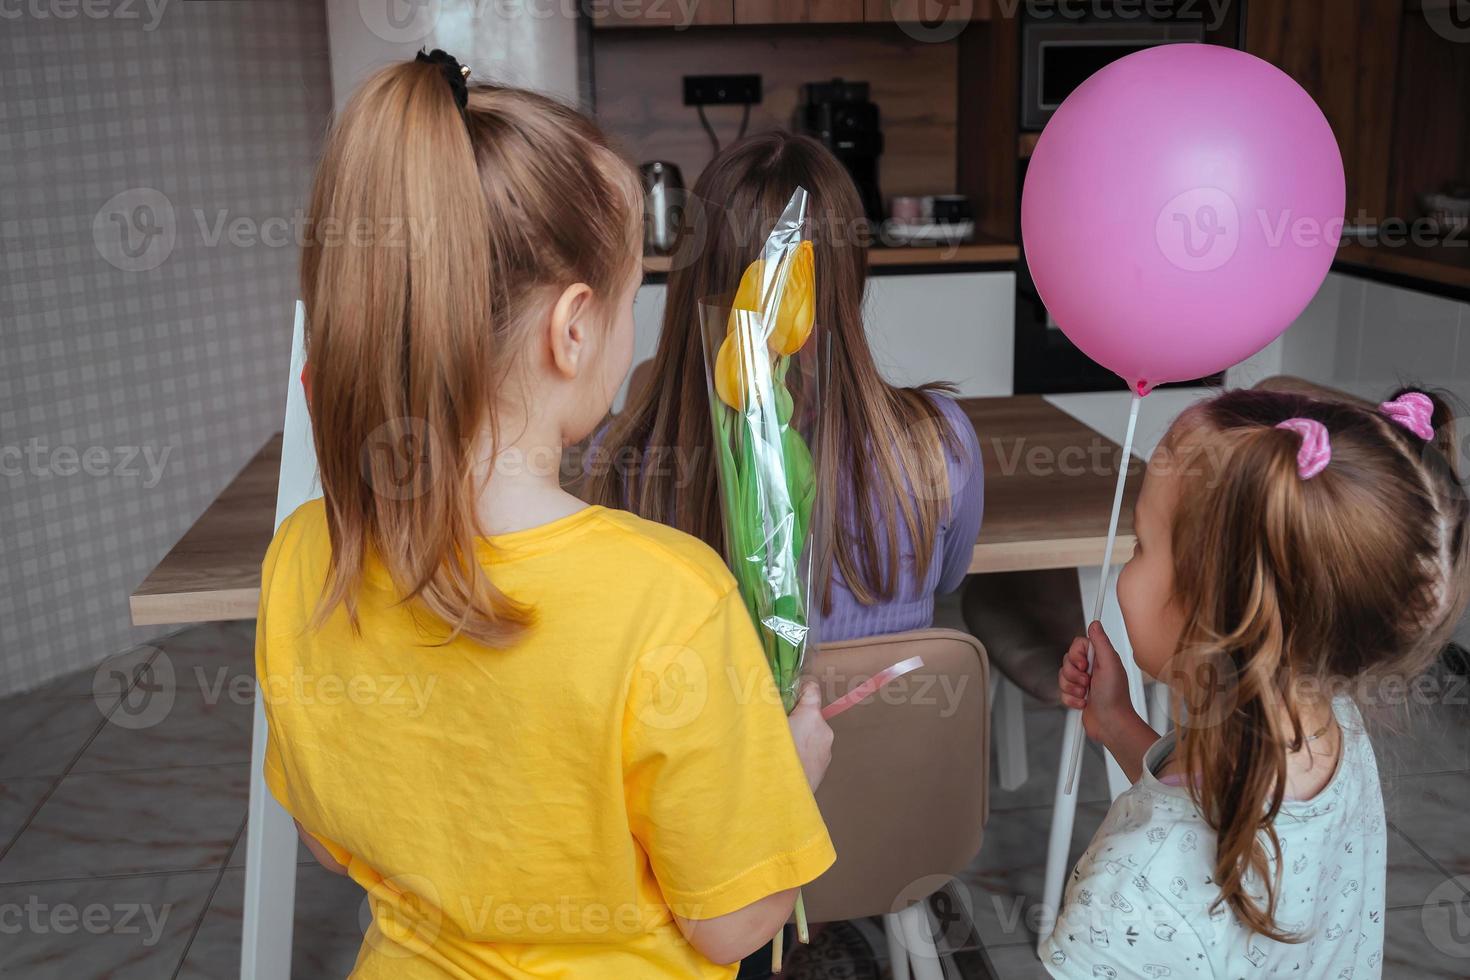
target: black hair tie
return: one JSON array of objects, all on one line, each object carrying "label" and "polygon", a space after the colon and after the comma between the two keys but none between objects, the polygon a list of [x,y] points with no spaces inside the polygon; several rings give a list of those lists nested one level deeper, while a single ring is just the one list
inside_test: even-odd
[{"label": "black hair tie", "polygon": [[459,110],[463,113],[467,109],[468,95],[467,79],[471,70],[445,51],[436,48],[426,54],[422,49],[417,54],[415,60],[419,62],[437,65],[450,87]]}]

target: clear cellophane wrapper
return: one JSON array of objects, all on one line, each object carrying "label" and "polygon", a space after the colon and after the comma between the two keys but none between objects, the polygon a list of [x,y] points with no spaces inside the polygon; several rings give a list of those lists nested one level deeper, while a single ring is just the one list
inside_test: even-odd
[{"label": "clear cellophane wrapper", "polygon": [[816,465],[813,455],[825,346],[811,326],[815,292],[812,246],[806,236],[807,191],[798,188],[754,261],[746,270],[736,294],[706,300],[700,308],[714,440],[728,561],[757,629],[785,708],[791,710],[808,647],[813,643],[810,588],[816,552],[812,535],[817,498]]}]

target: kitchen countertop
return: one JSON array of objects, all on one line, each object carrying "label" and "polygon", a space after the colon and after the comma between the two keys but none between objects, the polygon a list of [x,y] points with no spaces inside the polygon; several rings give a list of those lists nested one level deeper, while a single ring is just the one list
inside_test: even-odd
[{"label": "kitchen countertop", "polygon": [[[871,272],[881,275],[888,271],[961,271],[977,265],[1002,265],[1014,263],[1020,259],[1020,248],[1018,244],[986,239],[953,246],[873,247],[869,248],[869,263]],[[667,256],[645,256],[643,263],[645,273],[654,276],[665,275],[670,271],[671,258]]]}]

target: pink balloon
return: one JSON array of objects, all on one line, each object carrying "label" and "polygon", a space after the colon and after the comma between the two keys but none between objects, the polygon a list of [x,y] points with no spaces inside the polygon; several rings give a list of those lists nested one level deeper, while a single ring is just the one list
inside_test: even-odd
[{"label": "pink balloon", "polygon": [[1171,44],[1134,53],[1101,69],[1072,93],[1057,110],[1035,146],[1024,185],[1021,217],[1025,255],[1042,300],[1060,327],[1081,350],[1145,395],[1156,384],[1200,378],[1231,366],[1267,346],[1295,320],[1326,278],[1342,232],[1346,182],[1339,147],[1321,110],[1297,83],[1271,64],[1235,49],[1203,44]]}]

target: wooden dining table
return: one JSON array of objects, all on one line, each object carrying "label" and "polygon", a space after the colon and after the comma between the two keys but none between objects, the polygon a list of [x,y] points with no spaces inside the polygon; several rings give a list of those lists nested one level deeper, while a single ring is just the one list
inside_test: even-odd
[{"label": "wooden dining table", "polygon": [[[984,463],[984,519],[969,563],[972,574],[1076,568],[1084,610],[1103,591],[1103,622],[1131,673],[1135,705],[1142,709],[1142,686],[1132,660],[1120,614],[1102,565],[1114,488],[1121,460],[1121,447],[1039,395],[964,399],[961,403],[976,432]],[[261,564],[274,531],[284,438],[280,433],[268,440],[129,597],[135,625],[161,625],[255,619],[259,600]],[[251,806],[246,851],[246,902],[241,970],[260,980],[283,980],[289,974],[296,841],[289,815],[270,799],[260,775],[265,741],[265,718],[258,703],[253,741]],[[1058,903],[1077,797],[1062,791],[1067,752],[1065,741],[1051,829],[1044,906],[1054,912]],[[1133,550],[1132,508],[1141,480],[1142,464],[1131,458],[1115,555],[1120,559]],[[298,449],[289,462],[291,497],[301,497],[304,467],[314,468],[307,438],[296,432]],[[1014,724],[1023,724],[1019,698],[996,698],[997,725],[1008,711]],[[1116,797],[1129,783],[1112,758],[1108,759],[1109,785]],[[1068,718],[1068,738],[1082,738],[1075,718]]]},{"label": "wooden dining table", "polygon": [[[983,457],[985,514],[969,567],[972,573],[1079,567],[1101,563],[1120,453],[1118,445],[1037,395],[964,399],[960,402],[976,431]],[[132,622],[140,626],[255,619],[259,600],[260,568],[273,531],[282,438],[279,433],[268,440],[129,597]],[[1116,554],[1126,556],[1132,549],[1132,507],[1141,479],[1141,463],[1133,461],[1126,493]]]}]

